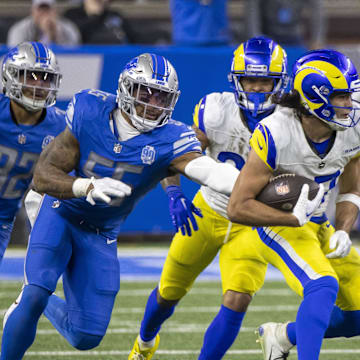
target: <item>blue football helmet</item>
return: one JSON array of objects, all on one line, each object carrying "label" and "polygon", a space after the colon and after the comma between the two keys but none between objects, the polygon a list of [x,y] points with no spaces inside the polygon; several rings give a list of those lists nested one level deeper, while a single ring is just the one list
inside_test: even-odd
[{"label": "blue football helmet", "polygon": [[[346,56],[338,51],[326,49],[320,50],[313,50],[306,53],[297,60],[293,66],[292,81],[292,88],[298,91],[300,95],[302,104],[310,113],[326,123],[330,127],[334,130],[345,130],[356,125],[360,119],[358,113],[359,108],[358,102],[356,108],[353,100],[353,107],[342,107],[332,105],[330,99],[336,92],[343,93],[351,93],[360,91],[360,81],[355,67],[351,60]],[[350,114],[345,118],[337,118],[335,111],[336,107],[351,110]]]},{"label": "blue football helmet", "polygon": [[[55,104],[57,95],[62,77],[55,55],[48,47],[39,42],[24,42],[9,50],[2,62],[2,79],[5,95],[21,105],[29,111],[33,112],[38,111],[43,108],[49,107]],[[36,85],[33,84],[36,80]]]},{"label": "blue football helmet", "polygon": [[[260,113],[270,110],[275,107],[271,100],[270,95],[275,94],[281,95],[285,90],[288,84],[287,65],[287,56],[285,50],[275,42],[267,37],[260,36],[252,38],[241,44],[234,52],[230,73],[228,77],[235,94],[236,101],[240,108],[252,111],[252,115],[255,116]],[[240,81],[242,77],[266,77],[274,79],[273,91],[264,93],[254,92],[245,92]]]},{"label": "blue football helmet", "polygon": [[144,53],[128,62],[119,77],[117,95],[117,100],[119,108],[128,116],[133,126],[141,132],[147,132],[165,124],[171,116],[180,93],[178,89],[178,79],[176,71],[169,61],[162,56],[146,53]]}]

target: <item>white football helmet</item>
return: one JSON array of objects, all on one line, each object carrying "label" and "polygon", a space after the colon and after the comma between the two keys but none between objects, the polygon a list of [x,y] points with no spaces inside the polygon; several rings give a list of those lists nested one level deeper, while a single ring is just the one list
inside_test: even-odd
[{"label": "white football helmet", "polygon": [[128,62],[119,77],[117,95],[117,100],[119,108],[128,116],[133,126],[141,132],[147,132],[165,124],[171,116],[180,93],[178,89],[178,79],[176,71],[169,61],[162,56],[148,53],[144,53]]},{"label": "white football helmet", "polygon": [[55,104],[62,76],[54,53],[47,47],[41,43],[37,42],[24,42],[11,49],[4,58],[2,65],[2,80],[5,94],[11,99],[17,102],[29,111],[35,112],[43,108],[49,107]]}]

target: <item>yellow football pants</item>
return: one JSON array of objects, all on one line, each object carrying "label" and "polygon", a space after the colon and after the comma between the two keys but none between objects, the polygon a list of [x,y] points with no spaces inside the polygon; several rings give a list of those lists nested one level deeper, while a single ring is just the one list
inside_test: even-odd
[{"label": "yellow football pants", "polygon": [[159,285],[160,296],[168,300],[177,300],[183,297],[191,288],[193,283],[199,274],[210,264],[218,252],[221,275],[223,293],[229,290],[245,293],[252,295],[262,287],[268,263],[270,263],[281,271],[290,287],[299,295],[303,296],[303,289],[307,282],[325,276],[332,276],[339,281],[339,291],[336,304],[342,309],[349,311],[360,310],[360,257],[357,251],[353,248],[347,257],[340,259],[327,259],[325,255],[330,252],[329,247],[329,239],[335,230],[328,221],[320,225],[310,222],[299,228],[279,227],[260,228],[256,229],[246,226],[232,223],[211,209],[204,200],[199,191],[194,199],[194,205],[201,208],[204,218],[196,218],[200,229],[193,233],[191,237],[182,235],[179,231],[173,238],[163,269]]},{"label": "yellow football pants", "polygon": [[167,300],[176,300],[182,298],[190,289],[197,276],[210,264],[216,255],[220,251],[219,259],[223,293],[229,290],[247,293],[252,295],[262,287],[267,269],[267,264],[257,249],[255,239],[258,239],[257,232],[250,227],[232,223],[209,207],[199,191],[193,201],[194,205],[200,208],[203,214],[203,218],[197,218],[199,230],[192,233],[191,237],[183,235],[179,232],[173,238],[163,269],[159,286],[160,295]]}]

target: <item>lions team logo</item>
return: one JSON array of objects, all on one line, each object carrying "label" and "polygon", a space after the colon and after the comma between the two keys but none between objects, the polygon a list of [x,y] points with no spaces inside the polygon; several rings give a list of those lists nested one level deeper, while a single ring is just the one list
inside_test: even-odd
[{"label": "lions team logo", "polygon": [[125,65],[125,70],[130,71],[135,70],[137,68],[138,64],[138,59],[139,61],[138,57],[137,57],[133,59]]},{"label": "lions team logo", "polygon": [[156,151],[155,151],[154,147],[147,145],[142,149],[141,158],[142,162],[145,164],[151,165],[155,160]]},{"label": "lions team logo", "polygon": [[55,137],[51,135],[47,135],[43,140],[42,145],[42,149],[44,149],[54,138]]},{"label": "lions team logo", "polygon": [[277,195],[285,195],[289,193],[290,191],[289,184],[286,182],[280,182],[280,183],[275,185],[275,190]]}]

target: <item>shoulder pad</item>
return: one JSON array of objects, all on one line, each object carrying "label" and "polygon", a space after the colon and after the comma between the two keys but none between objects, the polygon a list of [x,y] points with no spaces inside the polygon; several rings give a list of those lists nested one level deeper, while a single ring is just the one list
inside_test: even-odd
[{"label": "shoulder pad", "polygon": [[203,97],[195,107],[193,115],[193,121],[195,126],[196,126],[205,133],[207,129],[215,129],[221,127],[224,120],[224,110],[225,100],[224,93],[212,93]]}]

